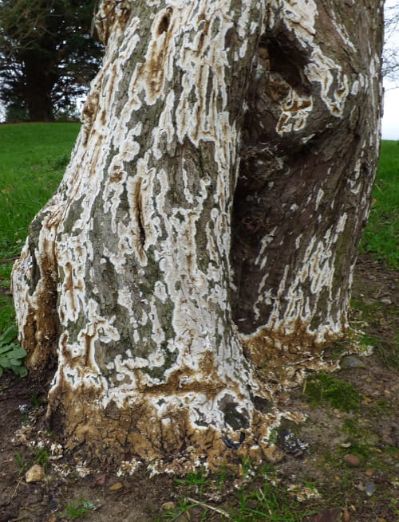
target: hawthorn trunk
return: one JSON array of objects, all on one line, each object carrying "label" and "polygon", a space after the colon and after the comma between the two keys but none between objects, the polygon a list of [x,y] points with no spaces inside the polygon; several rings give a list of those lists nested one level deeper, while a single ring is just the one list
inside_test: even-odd
[{"label": "hawthorn trunk", "polygon": [[321,366],[323,346],[345,333],[351,280],[360,233],[367,217],[380,140],[382,1],[302,0],[218,0],[127,2],[103,0],[96,22],[107,47],[103,66],[92,86],[83,114],[83,125],[68,168],[57,193],[33,221],[27,243],[14,269],[13,286],[21,342],[28,352],[30,371],[45,375],[55,363],[56,369],[49,391],[48,417],[62,431],[70,448],[84,443],[89,455],[115,460],[132,457],[153,461],[190,464],[207,461],[213,467],[241,453],[261,459],[271,430],[283,415],[274,404],[278,393],[299,381],[305,369]]}]

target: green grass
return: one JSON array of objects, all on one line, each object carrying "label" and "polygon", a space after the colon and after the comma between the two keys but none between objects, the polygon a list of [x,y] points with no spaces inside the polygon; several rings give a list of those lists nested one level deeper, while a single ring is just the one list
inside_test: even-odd
[{"label": "green grass", "polygon": [[368,225],[365,230],[362,242],[362,250],[371,253],[380,260],[385,260],[391,268],[399,269],[399,151],[399,142],[395,141],[383,141],[382,143],[380,163],[376,182],[373,193],[374,201],[371,212]]},{"label": "green grass", "polygon": [[26,351],[18,345],[15,341],[17,337],[17,329],[15,325],[12,325],[4,331],[0,336],[0,376],[3,374],[4,370],[10,370],[20,377],[23,377],[27,375],[27,370],[24,364],[24,360],[26,355]]},{"label": "green grass", "polygon": [[361,402],[361,397],[355,388],[349,383],[325,373],[320,373],[310,377],[305,381],[304,392],[310,403],[315,406],[323,404],[328,404],[334,408],[348,412],[358,410]]},{"label": "green grass", "polygon": [[17,451],[14,455],[14,459],[20,475],[24,474],[27,470],[35,464],[42,466],[46,470],[48,470],[50,463],[50,455],[49,451],[45,448],[37,448],[31,455],[27,456]]},{"label": "green grass", "polygon": [[70,153],[79,129],[79,124],[57,124],[36,124],[0,125],[0,285],[0,334],[13,323],[14,313],[11,298],[6,293],[10,283],[10,275],[13,257],[17,256],[27,235],[28,227],[33,217],[53,194],[59,183],[69,159]]},{"label": "green grass", "polygon": [[96,506],[90,501],[85,499],[78,499],[80,500],[75,500],[68,504],[65,508],[62,514],[67,520],[73,520],[82,519],[86,517],[90,512],[95,510]]},{"label": "green grass", "polygon": [[28,226],[33,217],[53,193],[58,185],[66,165],[79,128],[78,124],[27,124],[23,125],[0,125],[0,202],[2,210],[0,220],[0,250],[3,258],[7,256],[11,257],[19,252],[20,244],[25,239]]},{"label": "green grass", "polygon": [[[182,488],[181,493],[187,493],[197,498],[193,499],[189,496],[182,496],[174,507],[163,514],[160,520],[196,520],[205,522],[213,517],[216,509],[220,520],[227,519],[237,522],[255,521],[274,522],[302,522],[307,516],[315,513],[315,511],[304,505],[287,492],[284,485],[272,484],[266,476],[270,478],[275,476],[269,465],[257,470],[253,470],[252,483],[239,489],[234,495],[234,500],[230,500],[227,506],[222,505],[214,506],[214,502],[209,502],[206,497],[210,492],[217,491],[219,486],[219,476],[206,477],[203,473],[189,475],[184,479],[177,481]],[[199,485],[202,491],[197,491]],[[196,491],[192,491],[194,486]]]},{"label": "green grass", "polygon": [[201,493],[203,488],[206,486],[208,480],[206,474],[202,469],[196,472],[188,473],[184,478],[180,479],[176,479],[176,485],[182,485],[188,487],[194,487],[197,491]]},{"label": "green grass", "polygon": [[305,516],[311,513],[304,512],[303,506],[293,499],[286,493],[285,488],[281,488],[274,486],[267,481],[261,487],[254,491],[250,492],[242,491],[239,495],[239,507],[235,512],[231,518],[236,522],[253,521],[284,522],[299,522],[304,520]]}]

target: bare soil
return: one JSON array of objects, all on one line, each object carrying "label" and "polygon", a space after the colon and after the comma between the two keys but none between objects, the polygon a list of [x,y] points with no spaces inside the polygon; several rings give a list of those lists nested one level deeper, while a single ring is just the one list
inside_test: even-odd
[{"label": "bare soil", "polygon": [[[304,451],[286,447],[280,433],[279,444],[282,452],[281,461],[270,467],[270,476],[281,490],[296,484],[298,491],[318,492],[321,496],[297,504],[297,520],[301,520],[301,513],[314,513],[302,519],[314,522],[392,522],[399,520],[399,274],[365,255],[358,262],[354,286],[352,320],[354,326],[365,332],[364,343],[374,346],[373,355],[361,359],[364,367],[342,369],[333,375],[353,385],[362,398],[358,411],[345,412],[326,403],[312,404],[303,389],[296,389],[286,400],[287,408],[300,409],[308,415],[308,420],[301,426],[284,425],[283,430],[308,446]],[[49,449],[34,444],[44,436],[35,432],[36,419],[42,417],[45,410],[45,393],[35,383],[5,375],[0,382],[0,522],[52,522],[79,519],[102,522],[145,522],[165,519],[165,503],[172,502],[176,505],[183,497],[193,497],[209,506],[232,512],[238,507],[234,476],[224,480],[215,497],[212,479],[202,486],[178,483],[174,477],[152,476],[141,467],[131,476],[117,476],[116,472],[99,469],[84,470],[84,462],[79,463],[66,455],[59,459]],[[199,506],[182,515],[171,516],[170,520],[226,520],[222,514]],[[36,462],[45,468],[45,480],[33,483],[26,483],[25,473]],[[265,473],[254,476],[244,487],[245,492],[261,488]],[[75,505],[88,506],[86,514],[73,511]],[[51,433],[46,433],[47,441],[51,446]],[[276,520],[270,516],[253,520]],[[346,347],[338,346],[337,351]]]}]

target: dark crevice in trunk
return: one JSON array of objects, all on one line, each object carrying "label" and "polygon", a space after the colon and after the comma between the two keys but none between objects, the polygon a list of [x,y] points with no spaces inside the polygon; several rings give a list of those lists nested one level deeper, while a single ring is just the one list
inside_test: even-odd
[{"label": "dark crevice in trunk", "polygon": [[305,67],[309,62],[309,57],[307,52],[296,45],[293,44],[286,32],[282,32],[278,35],[263,35],[259,43],[259,54],[263,56],[269,63],[270,68],[270,72],[278,73],[290,85],[302,94],[310,95],[312,88],[305,76],[303,71]]},{"label": "dark crevice in trunk", "polygon": [[146,235],[144,223],[143,211],[142,206],[141,183],[143,182],[139,178],[136,183],[134,194],[135,202],[134,208],[136,209],[136,217],[139,230],[141,247],[144,248],[145,243],[146,239]]}]

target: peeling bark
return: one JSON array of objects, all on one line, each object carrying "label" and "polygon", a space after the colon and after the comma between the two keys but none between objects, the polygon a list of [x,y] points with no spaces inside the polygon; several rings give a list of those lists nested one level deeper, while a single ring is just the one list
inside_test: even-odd
[{"label": "peeling bark", "polygon": [[205,462],[214,467],[245,453],[260,461],[271,430],[284,415],[295,419],[295,414],[264,407],[280,390],[299,381],[305,369],[321,367],[320,352],[327,341],[344,334],[353,266],[361,230],[367,216],[379,142],[382,2],[323,0],[221,0],[121,2],[103,0],[97,18],[98,31],[107,45],[103,66],[93,84],[83,112],[83,125],[68,168],[56,195],[36,218],[23,253],[14,268],[13,285],[21,342],[28,352],[30,369],[45,373],[51,359],[58,365],[49,392],[49,418],[59,420],[70,448],[85,443],[92,456],[117,460],[129,455],[151,461],[162,458],[174,467]]}]

